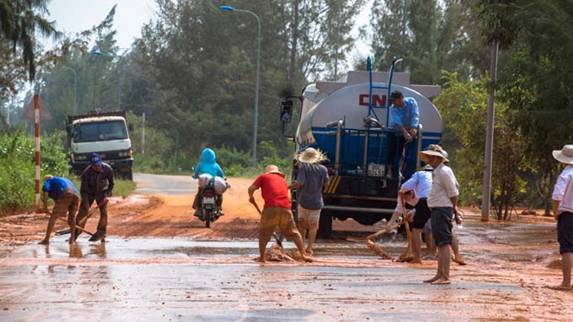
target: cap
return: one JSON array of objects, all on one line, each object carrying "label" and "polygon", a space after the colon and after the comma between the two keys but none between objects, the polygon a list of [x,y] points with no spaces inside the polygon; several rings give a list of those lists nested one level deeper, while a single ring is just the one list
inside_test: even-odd
[{"label": "cap", "polygon": [[390,96],[390,100],[398,99],[403,98],[403,96],[402,92],[401,92],[397,90],[396,90],[392,92]]},{"label": "cap", "polygon": [[101,165],[102,163],[102,161],[100,155],[97,153],[92,153],[90,157],[90,161],[92,165]]}]

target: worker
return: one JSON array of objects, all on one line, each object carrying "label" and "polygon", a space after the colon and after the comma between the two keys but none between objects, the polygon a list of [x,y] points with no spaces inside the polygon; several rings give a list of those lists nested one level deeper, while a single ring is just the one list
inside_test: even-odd
[{"label": "worker", "polygon": [[562,149],[553,151],[553,157],[565,167],[559,176],[556,183],[552,194],[554,218],[557,220],[557,238],[559,245],[559,250],[562,260],[561,264],[563,277],[561,285],[549,287],[556,290],[572,291],[571,277],[573,265],[573,145],[565,145]]},{"label": "worker", "polygon": [[450,284],[450,272],[451,254],[453,217],[457,210],[457,203],[459,192],[455,176],[451,168],[443,163],[449,161],[441,150],[426,150],[420,153],[420,159],[433,167],[432,180],[432,188],[427,200],[428,205],[431,211],[432,234],[438,249],[438,266],[436,276],[424,282],[435,284]]},{"label": "worker", "polygon": [[390,128],[396,132],[388,136],[389,141],[388,166],[387,176],[394,177],[394,165],[401,156],[397,154],[406,150],[406,144],[410,143],[416,138],[419,125],[419,109],[416,100],[412,97],[404,97],[400,91],[396,90],[391,93],[390,98],[391,105],[389,113],[390,113]]},{"label": "worker", "polygon": [[71,245],[75,240],[75,236],[76,232],[75,225],[76,214],[80,201],[79,195],[76,187],[71,181],[65,178],[48,175],[45,178],[42,189],[42,207],[39,212],[49,213],[48,206],[48,198],[53,199],[55,203],[49,219],[45,237],[39,244],[48,245],[50,238],[52,232],[57,218],[67,214],[68,223],[70,227],[71,235],[68,241]]},{"label": "worker", "polygon": [[[403,217],[406,212],[406,217],[410,216],[411,213],[415,211],[412,208],[416,205],[418,201],[415,197],[413,190],[408,190],[398,195],[396,206],[390,219],[382,229],[366,237],[366,246],[385,259],[393,259],[393,257],[380,245],[375,242],[378,237],[386,233],[392,232],[396,234],[398,229],[408,218]],[[401,262],[411,261],[413,258],[409,247],[397,260]],[[407,211],[406,209],[412,209]]]},{"label": "worker", "polygon": [[[81,204],[77,219],[77,225],[83,228],[86,224],[89,210],[94,201],[95,201],[99,209],[100,217],[98,223],[97,230],[88,241],[97,241],[104,240],[106,235],[108,218],[107,208],[108,198],[112,196],[114,185],[114,174],[110,165],[102,161],[101,156],[97,153],[93,153],[90,158],[90,164],[82,173],[80,177],[81,181],[81,186],[80,190],[81,196]],[[82,233],[80,231],[75,237]]]},{"label": "worker", "polygon": [[[457,230],[455,224],[452,227],[452,242],[451,247],[453,254],[452,260],[456,263],[462,266],[467,265],[460,251],[460,243],[459,238],[457,235]],[[448,153],[440,145],[434,144],[430,144],[427,149],[432,150],[438,151],[444,155],[447,160],[448,158]],[[454,214],[454,218],[453,220],[457,225],[461,225],[463,220],[460,210]],[[428,247],[428,249],[435,248],[435,245],[432,238],[430,238],[430,242],[432,243],[432,247]],[[427,229],[429,232],[428,236],[432,236],[431,233],[431,222]],[[450,166],[449,161],[444,161],[444,165]],[[456,180],[456,185],[459,189],[459,184]],[[435,250],[432,252],[431,250],[430,254],[435,254]]]},{"label": "worker", "polygon": [[[413,258],[411,263],[422,263],[421,253],[422,237],[422,232],[426,223],[430,218],[431,212],[427,204],[427,197],[429,196],[432,186],[432,168],[430,165],[426,165],[422,170],[415,172],[407,181],[402,184],[399,194],[402,195],[407,192],[414,191],[414,195],[417,200],[413,217],[410,227],[412,228],[412,242]],[[427,239],[430,236],[426,236]]]},{"label": "worker", "polygon": [[298,169],[296,179],[290,187],[298,191],[298,228],[301,233],[304,240],[308,232],[308,244],[305,251],[310,255],[313,255],[313,246],[317,236],[321,211],[324,206],[322,192],[329,179],[327,168],[321,164],[328,158],[319,150],[312,148],[307,148],[296,156]]},{"label": "worker", "polygon": [[264,264],[266,260],[265,254],[266,250],[266,245],[277,228],[287,239],[294,242],[303,260],[309,262],[313,261],[312,257],[308,256],[304,248],[304,244],[301,236],[296,227],[291,209],[291,200],[289,196],[289,190],[284,174],[280,172],[278,167],[274,165],[270,165],[265,168],[265,172],[257,178],[248,189],[249,202],[256,205],[256,201],[254,197],[255,190],[261,189],[262,196],[265,202],[261,217],[259,228],[259,249],[260,257],[257,259]]},{"label": "worker", "polygon": [[[199,162],[195,168],[193,178],[197,179],[203,175],[208,175],[203,177],[208,178],[209,175],[214,181],[220,178],[226,181],[225,175],[223,170],[217,162],[216,154],[214,150],[210,148],[204,148],[201,153]],[[199,201],[199,197],[203,190],[201,184],[208,184],[210,180],[200,180],[200,185],[199,187],[193,203],[193,208],[196,209],[196,216],[198,215]],[[218,193],[217,200],[217,205],[219,209],[219,214],[223,216],[223,211],[222,207],[223,199],[222,193]],[[216,191],[223,191],[227,189],[220,190],[216,188]],[[226,188],[229,188],[229,186],[226,182]]]}]

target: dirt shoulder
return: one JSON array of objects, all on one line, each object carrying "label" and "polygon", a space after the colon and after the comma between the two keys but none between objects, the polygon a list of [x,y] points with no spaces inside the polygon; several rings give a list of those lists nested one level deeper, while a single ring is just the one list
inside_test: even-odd
[{"label": "dirt shoulder", "polygon": [[[109,209],[108,235],[115,235],[125,237],[137,236],[154,237],[191,237],[201,239],[234,238],[254,238],[259,217],[258,213],[248,201],[246,190],[252,181],[252,179],[233,178],[229,180],[232,187],[225,195],[224,204],[225,215],[212,225],[212,230],[205,229],[203,223],[193,216],[192,206],[194,195],[189,194],[181,195],[157,195],[153,196],[133,195],[127,198],[111,198]],[[48,220],[48,214],[28,213],[11,215],[0,218],[0,244],[13,246],[41,240],[44,234]],[[96,227],[99,216],[96,209],[92,208],[95,212],[90,219],[86,227],[88,231],[94,231]],[[67,223],[61,219],[57,224],[55,230],[66,229]]]}]

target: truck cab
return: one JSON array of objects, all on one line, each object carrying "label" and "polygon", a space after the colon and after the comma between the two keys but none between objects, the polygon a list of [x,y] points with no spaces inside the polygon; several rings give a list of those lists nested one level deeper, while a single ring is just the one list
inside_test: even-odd
[{"label": "truck cab", "polygon": [[[299,98],[302,103],[301,118],[294,137],[297,151],[301,151],[308,147],[318,148],[328,156],[329,160],[326,165],[332,177],[323,192],[325,204],[321,216],[319,232],[320,237],[328,237],[332,230],[332,218],[343,220],[351,218],[364,225],[372,225],[381,220],[390,218],[396,205],[399,188],[402,182],[410,177],[421,164],[417,154],[429,145],[439,143],[442,132],[442,121],[438,111],[429,98],[438,95],[439,87],[430,85],[410,85],[409,73],[377,72],[370,71],[352,71],[338,81],[321,81],[307,86]],[[396,152],[393,161],[389,157],[389,137],[398,134],[388,126],[390,106],[387,100],[389,93],[395,90],[401,91],[405,97],[413,97],[418,104],[420,115],[420,125],[417,138],[404,149]],[[396,171],[392,177],[388,175],[388,164],[401,171]],[[293,170],[293,179],[296,178],[296,163]],[[296,193],[293,197],[296,204]]]},{"label": "truck cab", "polygon": [[80,174],[89,165],[90,155],[95,152],[99,153],[103,161],[109,164],[114,170],[115,174],[122,178],[129,180],[133,180],[133,173],[132,169],[133,163],[132,147],[126,120],[126,116],[124,111],[119,111],[115,112],[97,112],[79,115],[69,116],[67,125],[68,139],[70,151],[70,161],[71,173]]}]

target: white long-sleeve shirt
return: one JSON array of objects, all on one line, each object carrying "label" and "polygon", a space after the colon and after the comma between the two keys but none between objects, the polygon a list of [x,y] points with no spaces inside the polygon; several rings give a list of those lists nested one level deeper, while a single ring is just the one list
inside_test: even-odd
[{"label": "white long-sleeve shirt", "polygon": [[559,176],[553,190],[552,199],[560,202],[558,210],[559,213],[568,212],[573,212],[573,165],[568,165],[562,172]]},{"label": "white long-sleeve shirt", "polygon": [[432,188],[429,196],[427,200],[428,205],[430,208],[445,207],[454,207],[450,199],[459,195],[459,191],[457,185],[457,181],[451,168],[442,163],[432,171]]}]

